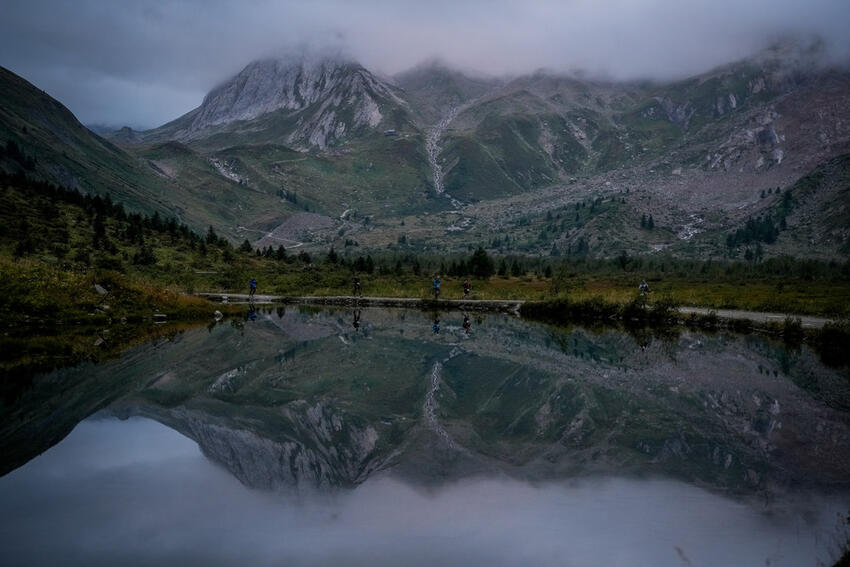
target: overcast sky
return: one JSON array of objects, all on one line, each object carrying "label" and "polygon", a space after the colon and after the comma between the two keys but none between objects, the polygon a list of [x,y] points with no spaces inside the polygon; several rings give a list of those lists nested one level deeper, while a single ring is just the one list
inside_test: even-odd
[{"label": "overcast sky", "polygon": [[107,0],[4,0],[0,22],[0,64],[21,75],[63,102],[84,122],[153,128],[197,106],[207,91],[252,60],[302,46],[339,48],[373,70],[389,74],[403,70],[425,59],[437,57],[459,67],[494,74],[516,74],[544,67],[556,70],[583,70],[619,78],[676,78],[748,55],[770,42],[790,35],[823,37],[835,57],[850,55],[850,0],[547,0],[520,2],[505,0],[162,0],[111,1]]}]

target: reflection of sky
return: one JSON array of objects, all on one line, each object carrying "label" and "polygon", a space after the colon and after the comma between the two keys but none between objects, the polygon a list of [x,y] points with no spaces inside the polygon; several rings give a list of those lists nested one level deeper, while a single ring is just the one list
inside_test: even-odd
[{"label": "reflection of sky", "polygon": [[[136,418],[127,421],[89,420],[82,422],[62,443],[0,480],[0,564],[213,564],[481,565],[765,565],[815,565],[818,557],[830,564],[828,549],[836,529],[836,517],[827,504],[819,504],[819,512],[805,515],[789,504],[776,509],[771,515],[677,482],[614,479],[602,481],[535,485],[509,480],[467,480],[427,492],[388,478],[373,480],[348,493],[291,496],[248,490],[222,469],[207,461],[193,442],[154,421]],[[818,499],[808,498],[807,510],[815,510]]]}]

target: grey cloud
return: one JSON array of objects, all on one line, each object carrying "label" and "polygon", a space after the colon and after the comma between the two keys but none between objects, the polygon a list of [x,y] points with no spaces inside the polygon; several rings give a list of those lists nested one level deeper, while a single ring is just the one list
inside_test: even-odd
[{"label": "grey cloud", "polygon": [[211,0],[108,2],[101,0],[34,0],[5,6],[0,26],[0,63],[21,74],[66,103],[83,121],[158,125],[198,105],[205,92],[252,60],[299,47],[322,48],[330,45],[346,51],[370,68],[389,74],[403,70],[435,56],[459,67],[497,75],[521,73],[544,67],[558,71],[583,70],[621,79],[682,77],[748,55],[773,40],[790,35],[822,36],[836,58],[850,55],[850,4],[845,0],[752,0],[745,2],[734,0],[587,0],[522,2],[470,0],[464,1],[318,0],[314,2],[258,0],[242,1]]}]

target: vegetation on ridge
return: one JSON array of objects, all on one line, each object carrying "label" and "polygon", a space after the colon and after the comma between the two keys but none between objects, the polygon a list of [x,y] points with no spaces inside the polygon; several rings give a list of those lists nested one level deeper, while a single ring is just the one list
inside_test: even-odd
[{"label": "vegetation on ridge", "polygon": [[[312,256],[279,246],[255,250],[248,240],[236,248],[211,227],[201,236],[175,220],[129,213],[108,198],[86,196],[17,175],[0,178],[0,271],[3,275],[0,310],[8,319],[81,320],[149,317],[155,312],[166,312],[179,317],[209,316],[210,305],[187,294],[199,291],[246,292],[248,279],[257,278],[260,292],[281,295],[349,295],[354,272],[360,275],[366,295],[427,298],[431,295],[431,276],[438,272],[444,277],[442,299],[462,297],[462,280],[473,277],[473,299],[565,299],[575,301],[592,300],[624,307],[634,299],[638,282],[646,278],[652,288],[651,303],[661,296],[679,304],[839,316],[846,315],[850,299],[850,264],[775,257],[761,262],[704,262],[663,257],[632,257],[624,253],[614,259],[572,258],[533,258],[512,255],[494,256],[479,248],[467,255],[438,256],[396,252],[358,255],[356,246]],[[95,283],[109,293],[103,296],[95,290]]]}]

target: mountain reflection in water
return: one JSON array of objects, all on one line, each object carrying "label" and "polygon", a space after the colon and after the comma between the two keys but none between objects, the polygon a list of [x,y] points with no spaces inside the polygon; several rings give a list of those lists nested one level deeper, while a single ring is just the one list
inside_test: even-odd
[{"label": "mountain reflection in water", "polygon": [[606,478],[534,484],[518,480],[471,477],[427,489],[385,476],[369,480],[350,492],[270,492],[249,490],[203,457],[195,444],[154,421],[132,417],[129,421],[86,420],[60,445],[0,481],[0,526],[6,559],[12,564],[227,564],[326,565],[685,565],[766,565],[812,565],[830,555],[823,534],[834,534],[838,503],[803,494],[773,507],[770,514],[677,481]]},{"label": "mountain reflection in water", "polygon": [[[48,453],[0,479],[0,499],[11,504],[0,513],[0,544],[14,542],[21,558],[78,557],[78,563],[123,562],[134,557],[174,561],[304,563],[614,564],[797,565],[827,561],[842,535],[835,520],[850,507],[850,420],[847,376],[823,366],[807,347],[794,351],[760,337],[686,332],[663,339],[617,331],[557,330],[504,316],[488,316],[464,328],[462,314],[366,309],[362,312],[282,309],[256,312],[254,319],[181,332],[169,340],[134,348],[115,361],[41,375],[5,405],[1,437],[4,472],[19,466],[62,438],[93,411],[102,411]],[[54,541],[45,546],[41,523],[48,526]],[[439,334],[433,331],[435,316],[442,322]],[[107,417],[132,418],[123,424]]]}]

